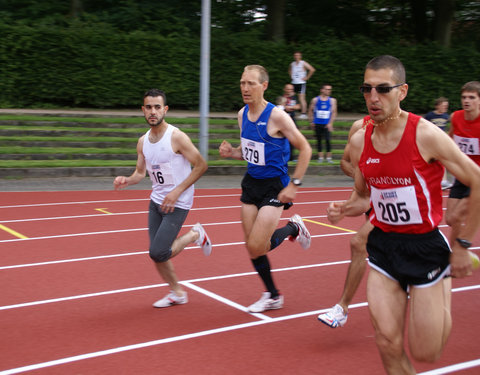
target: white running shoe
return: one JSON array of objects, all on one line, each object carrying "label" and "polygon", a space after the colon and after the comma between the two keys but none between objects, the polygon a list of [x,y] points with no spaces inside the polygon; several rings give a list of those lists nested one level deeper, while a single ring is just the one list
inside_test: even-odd
[{"label": "white running shoe", "polygon": [[308,120],[308,118],[307,114],[303,113],[299,116],[300,121],[301,120]]},{"label": "white running shoe", "polygon": [[199,238],[194,242],[199,246],[200,246],[205,256],[209,256],[211,254],[212,248],[211,242],[206,232],[203,227],[200,223],[197,223],[193,226],[192,230],[198,232],[199,234]]},{"label": "white running shoe", "polygon": [[274,299],[270,298],[271,295],[270,292],[264,292],[259,300],[253,304],[248,307],[248,311],[254,313],[259,313],[268,310],[279,309],[283,307],[284,297],[281,295]]},{"label": "white running shoe", "polygon": [[299,231],[298,234],[295,239],[301,245],[303,249],[307,249],[310,247],[311,243],[311,238],[310,234],[305,225],[301,217],[297,214],[296,214],[291,217],[289,221],[297,225]]},{"label": "white running shoe", "polygon": [[318,315],[318,320],[323,323],[333,328],[342,327],[347,323],[348,313],[344,313],[343,308],[337,303],[333,308],[326,313]]},{"label": "white running shoe", "polygon": [[178,296],[172,291],[170,291],[165,297],[159,300],[153,304],[154,307],[159,308],[168,307],[179,304],[186,304],[188,301],[187,293],[185,292],[183,296]]}]

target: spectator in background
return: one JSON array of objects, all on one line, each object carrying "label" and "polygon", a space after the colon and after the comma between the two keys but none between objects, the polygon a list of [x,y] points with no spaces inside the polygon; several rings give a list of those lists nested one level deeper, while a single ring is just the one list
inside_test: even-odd
[{"label": "spectator in background", "polygon": [[449,102],[447,98],[443,97],[435,99],[435,109],[427,113],[424,117],[427,120],[433,123],[437,126],[444,131],[448,131],[447,126],[450,120],[450,116],[448,113]]},{"label": "spectator in background", "polygon": [[322,84],[320,91],[320,95],[312,99],[310,104],[308,113],[309,115],[309,119],[315,131],[317,141],[318,161],[319,163],[323,163],[324,159],[324,155],[322,151],[322,139],[325,139],[326,147],[326,151],[325,155],[328,163],[333,163],[332,156],[330,138],[331,133],[333,130],[333,124],[337,115],[337,103],[336,99],[331,97],[332,86],[328,84]]},{"label": "spectator in background", "polygon": [[294,56],[294,60],[289,66],[288,72],[291,78],[291,82],[294,86],[295,93],[297,93],[300,101],[301,107],[301,112],[300,119],[305,120],[309,117],[307,117],[306,87],[306,83],[311,77],[314,73],[316,69],[306,61],[302,60],[302,52],[296,51],[293,56]]},{"label": "spectator in background", "polygon": [[[285,99],[284,108],[283,108],[292,119],[295,124],[298,128],[295,117],[296,117],[296,112],[302,108],[300,104],[297,96],[294,91],[294,86],[291,84],[285,84],[283,91],[284,91],[283,98]],[[290,160],[296,161],[294,154],[295,147],[290,143]]]},{"label": "spectator in background", "polygon": [[[427,113],[424,117],[427,120],[438,126],[438,127],[444,131],[448,131],[447,127],[450,120],[450,116],[448,113],[449,102],[447,98],[443,97],[435,99],[435,109]],[[452,183],[448,179],[447,173],[445,170],[445,174],[441,184],[442,184],[442,189],[447,189],[451,187]]]}]

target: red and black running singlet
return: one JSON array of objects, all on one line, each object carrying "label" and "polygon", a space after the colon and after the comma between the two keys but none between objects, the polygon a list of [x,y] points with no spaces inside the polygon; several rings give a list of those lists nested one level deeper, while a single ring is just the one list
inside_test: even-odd
[{"label": "red and black running singlet", "polygon": [[464,110],[460,110],[453,113],[451,118],[453,131],[453,138],[455,142],[463,152],[469,156],[476,164],[480,166],[480,116],[471,121],[465,119]]},{"label": "red and black running singlet", "polygon": [[376,151],[372,143],[371,138],[375,128],[372,123],[367,123],[364,148],[359,161],[359,167],[371,192],[370,198],[372,210],[370,217],[372,224],[386,232],[411,233],[425,233],[431,231],[438,226],[443,214],[442,205],[441,182],[444,172],[443,166],[437,161],[430,163],[425,162],[418,149],[416,141],[416,131],[420,117],[410,113],[400,142],[392,152],[382,153]]}]

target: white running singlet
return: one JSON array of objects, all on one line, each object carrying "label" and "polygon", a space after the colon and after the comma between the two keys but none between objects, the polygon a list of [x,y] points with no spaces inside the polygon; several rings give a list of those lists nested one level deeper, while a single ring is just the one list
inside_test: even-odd
[{"label": "white running singlet", "polygon": [[[176,128],[168,123],[167,129],[161,139],[155,143],[151,143],[149,140],[150,129],[145,135],[143,145],[143,153],[146,163],[146,167],[152,182],[152,192],[150,198],[156,203],[161,205],[166,195],[189,176],[191,172],[191,166],[189,162],[183,155],[174,153],[171,144],[172,133]],[[181,194],[176,203],[175,207],[188,210],[192,207],[194,191],[194,186],[192,185]]]}]

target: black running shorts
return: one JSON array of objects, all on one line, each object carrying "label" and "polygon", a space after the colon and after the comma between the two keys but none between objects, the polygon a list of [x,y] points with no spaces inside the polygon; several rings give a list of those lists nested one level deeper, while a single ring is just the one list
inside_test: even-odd
[{"label": "black running shorts", "polygon": [[279,193],[284,187],[280,177],[277,177],[265,179],[256,179],[251,177],[247,172],[241,182],[242,191],[241,202],[247,204],[253,204],[259,209],[264,206],[284,207],[284,209],[288,209],[293,203],[283,203],[277,199]]},{"label": "black running shorts", "polygon": [[449,198],[462,199],[466,198],[470,196],[470,188],[459,181],[459,180],[455,179],[453,186],[450,189]]},{"label": "black running shorts", "polygon": [[408,291],[408,285],[423,286],[425,287],[434,284],[440,279],[448,275],[450,270],[449,266],[450,248],[447,240],[443,234],[437,229],[427,233],[419,234],[387,233],[376,227],[369,234],[367,245],[370,266],[390,278],[399,282],[403,290]]}]

